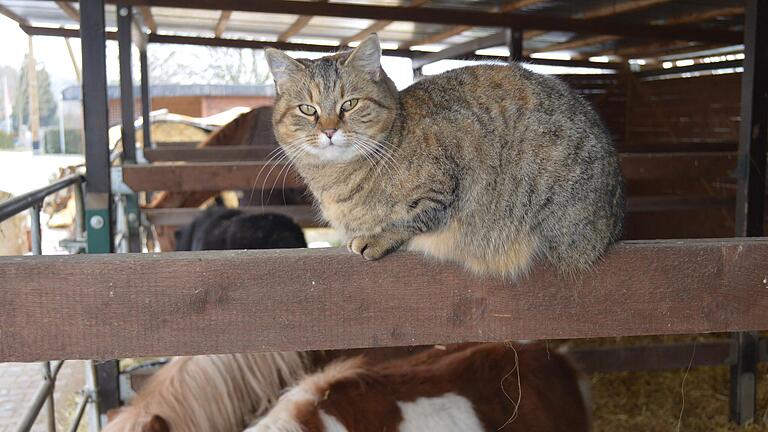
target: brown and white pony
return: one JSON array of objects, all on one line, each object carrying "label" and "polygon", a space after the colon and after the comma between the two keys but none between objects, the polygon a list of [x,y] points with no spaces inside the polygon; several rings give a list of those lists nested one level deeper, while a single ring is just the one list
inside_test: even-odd
[{"label": "brown and white pony", "polygon": [[481,344],[460,346],[444,350],[434,349],[403,359],[372,366],[361,357],[334,362],[321,371],[305,378],[280,398],[275,407],[264,417],[248,428],[246,432],[432,432],[472,432],[495,431],[578,432],[591,430],[585,383],[563,354],[548,351],[538,344]]},{"label": "brown and white pony", "polygon": [[103,431],[109,432],[240,432],[255,418],[267,412],[287,386],[293,385],[307,371],[308,357],[299,352],[280,353],[207,355],[175,358],[153,375],[129,405],[119,409]]},{"label": "brown and white pony", "polygon": [[254,419],[264,415],[276,402],[285,389],[294,385],[301,378],[340,358],[358,355],[364,351],[371,362],[381,362],[408,355],[424,347],[405,347],[370,350],[323,351],[244,354],[203,355],[175,358],[155,373],[139,391],[130,404],[113,412],[104,432],[240,432]]}]

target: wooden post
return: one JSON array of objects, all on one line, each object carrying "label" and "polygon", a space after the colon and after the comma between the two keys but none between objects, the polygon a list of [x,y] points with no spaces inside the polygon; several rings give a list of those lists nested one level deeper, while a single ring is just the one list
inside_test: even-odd
[{"label": "wooden post", "polygon": [[29,35],[28,40],[27,73],[29,116],[29,126],[32,137],[32,144],[33,152],[38,153],[41,151],[40,146],[40,128],[39,107],[38,86],[36,68],[36,61],[34,56],[33,37]]},{"label": "wooden post", "polygon": [[[747,0],[746,5],[744,39],[745,50],[744,69],[741,84],[741,125],[737,174],[738,178],[736,214],[736,236],[763,236],[763,231],[766,160],[768,145],[768,72],[768,2],[761,0]],[[754,419],[756,406],[756,389],[759,336],[757,332],[742,332],[733,335],[737,343],[737,362],[731,369],[730,414],[731,420],[742,425]]]}]

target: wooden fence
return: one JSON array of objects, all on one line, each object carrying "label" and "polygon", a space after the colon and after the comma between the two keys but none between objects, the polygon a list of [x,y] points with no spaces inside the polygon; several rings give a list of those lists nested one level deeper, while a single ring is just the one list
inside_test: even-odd
[{"label": "wooden fence", "polygon": [[515,282],[478,278],[453,265],[438,263],[411,253],[398,253],[377,262],[369,262],[339,249],[249,251],[25,257],[0,257],[0,361],[27,361],[48,359],[117,358],[151,355],[188,354],[397,346],[472,341],[492,341],[737,331],[768,329],[768,238],[626,242],[614,246],[600,265],[580,279],[568,279],[541,265],[523,279]]}]

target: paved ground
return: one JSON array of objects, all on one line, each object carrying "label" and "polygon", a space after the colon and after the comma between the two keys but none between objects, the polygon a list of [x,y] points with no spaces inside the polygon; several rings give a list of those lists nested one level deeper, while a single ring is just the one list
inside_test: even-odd
[{"label": "paved ground", "polygon": [[[19,194],[49,184],[50,176],[57,172],[58,167],[80,163],[84,159],[80,156],[63,156],[49,155],[35,156],[28,152],[14,152],[0,151],[0,190],[5,190],[15,194]],[[41,366],[36,363],[0,363],[0,432],[15,431],[15,426],[27,408],[41,380]],[[67,430],[69,426],[69,417],[73,412],[84,382],[84,363],[80,361],[66,362],[59,374],[55,394],[55,403],[57,414],[57,431]],[[58,246],[58,241],[66,236],[66,230],[50,230],[43,224],[43,254],[57,254],[65,252]],[[43,414],[32,431],[46,431]]]},{"label": "paved ground", "polygon": [[[17,423],[26,411],[41,381],[41,366],[37,363],[0,363],[0,432],[8,432],[15,431]],[[80,391],[84,384],[84,361],[70,361],[65,363],[58,376],[54,397],[56,410],[57,431],[67,430],[70,424],[69,416],[73,414],[76,405],[79,400]],[[45,414],[41,414],[32,430],[36,432],[46,432],[45,421]]]}]

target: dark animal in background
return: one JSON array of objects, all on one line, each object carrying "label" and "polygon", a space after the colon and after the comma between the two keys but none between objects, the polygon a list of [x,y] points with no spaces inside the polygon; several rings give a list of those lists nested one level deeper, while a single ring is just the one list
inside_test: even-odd
[{"label": "dark animal in background", "polygon": [[222,205],[219,199],[216,205],[209,208],[189,225],[176,231],[176,251],[183,251],[257,249],[300,248],[306,248],[307,244],[301,229],[292,219],[283,215],[270,213],[258,214],[247,214],[240,210],[227,208]]}]

